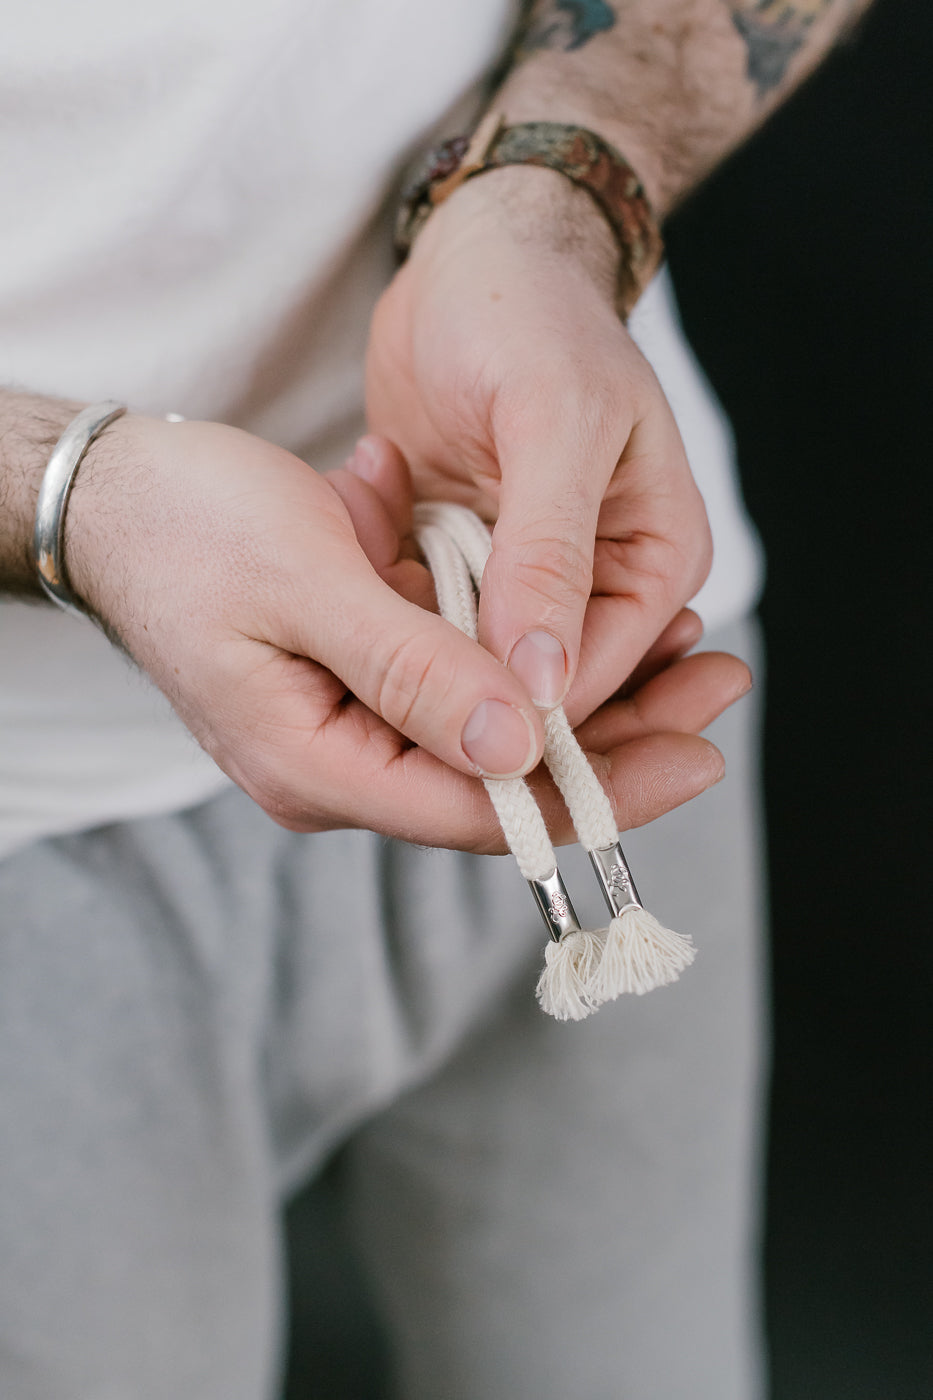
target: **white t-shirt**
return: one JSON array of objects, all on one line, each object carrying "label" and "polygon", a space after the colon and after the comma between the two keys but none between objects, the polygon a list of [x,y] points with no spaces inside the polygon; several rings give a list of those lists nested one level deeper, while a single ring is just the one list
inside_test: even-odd
[{"label": "white t-shirt", "polygon": [[[370,308],[391,274],[390,194],[400,169],[451,109],[466,103],[508,34],[516,6],[504,0],[319,0],[161,0],[158,6],[128,6],[118,0],[21,7],[0,48],[0,170],[8,193],[0,226],[0,384],[87,401],[115,398],[144,413],[168,412],[232,423],[288,447],[322,470],[341,462],[362,428],[362,365]],[[41,836],[188,806],[222,789],[229,781],[191,739],[160,694],[89,624],[42,605],[2,598],[0,605],[0,854]],[[640,303],[631,325],[670,397],[712,519],[717,561],[697,604],[709,627],[743,614],[754,600],[760,577],[759,552],[738,498],[728,427],[677,331],[667,280],[661,276]]]}]

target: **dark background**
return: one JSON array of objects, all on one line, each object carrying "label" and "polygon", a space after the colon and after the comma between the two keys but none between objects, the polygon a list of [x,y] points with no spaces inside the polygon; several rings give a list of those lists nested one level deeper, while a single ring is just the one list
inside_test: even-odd
[{"label": "dark background", "polygon": [[687,331],[735,426],[747,501],[764,538],[770,567],[762,612],[769,647],[765,755],[771,859],[775,1057],[766,1267],[775,1400],[929,1400],[933,1395],[933,1038],[929,1032],[933,972],[931,671],[931,518],[933,455],[933,7],[928,0],[878,0],[857,33],[751,143],[712,178],[669,225],[668,246]]},{"label": "dark background", "polygon": [[[933,964],[933,827],[925,798],[933,773],[931,701],[933,383],[933,0],[878,0],[854,40],[840,47],[810,83],[669,222],[668,247],[688,333],[734,424],[747,500],[766,543],[770,571],[762,611],[768,649],[765,754],[771,861],[775,1049],[765,1264],[774,1400],[933,1400],[933,1038],[929,1030]],[[376,1400],[384,1381],[376,1331],[339,1227],[337,1166],[289,1212],[294,1329],[286,1397],[327,1396],[314,1378],[334,1367],[349,1393]]]}]

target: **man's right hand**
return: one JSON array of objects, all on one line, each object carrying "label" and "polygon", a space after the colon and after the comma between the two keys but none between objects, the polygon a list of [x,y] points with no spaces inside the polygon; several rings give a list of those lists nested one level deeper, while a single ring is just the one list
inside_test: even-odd
[{"label": "man's right hand", "polygon": [[[487,652],[412,599],[431,593],[421,566],[400,552],[406,525],[361,475],[323,477],[285,451],[227,426],[126,417],[107,430],[86,455],[68,507],[65,552],[72,587],[162,689],[192,732],[223,769],[280,824],[302,831],[358,825],[421,843],[475,850],[503,850],[502,838],[477,772],[505,775],[534,768],[543,748],[541,718],[517,678]],[[732,657],[689,658],[690,679],[674,668],[653,679],[634,698],[606,707],[598,728],[602,770],[613,793],[621,827],[642,823],[694,795],[720,776],[721,760],[713,747],[693,734],[747,687],[746,669]],[[573,835],[555,793],[543,782],[539,792],[558,841]],[[380,452],[391,474],[405,471],[386,444],[369,442],[378,478]]]}]

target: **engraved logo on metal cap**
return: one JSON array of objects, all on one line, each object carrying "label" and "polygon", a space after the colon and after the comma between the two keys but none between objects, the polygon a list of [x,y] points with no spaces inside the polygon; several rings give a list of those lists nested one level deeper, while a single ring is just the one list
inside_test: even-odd
[{"label": "engraved logo on metal cap", "polygon": [[615,863],[611,866],[609,874],[608,881],[610,889],[620,890],[626,894],[632,894],[632,885],[631,878],[625,868],[617,863]]},{"label": "engraved logo on metal cap", "polygon": [[559,893],[554,893],[551,897],[548,907],[548,912],[552,920],[556,922],[565,917],[568,912],[567,900]]}]

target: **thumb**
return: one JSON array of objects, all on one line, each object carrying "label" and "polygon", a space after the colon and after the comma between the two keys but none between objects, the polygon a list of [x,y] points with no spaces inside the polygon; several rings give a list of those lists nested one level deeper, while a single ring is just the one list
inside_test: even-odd
[{"label": "thumb", "polygon": [[509,777],[528,772],[539,762],[543,747],[542,724],[521,681],[490,654],[448,622],[401,597],[378,576],[359,549],[346,549],[327,575],[334,582],[322,592],[317,578],[318,606],[313,609],[313,635],[298,635],[302,649],[332,671],[359,699],[395,729],[457,769],[490,777]]},{"label": "thumb", "polygon": [[552,446],[537,453],[526,452],[502,463],[499,511],[481,593],[479,634],[481,642],[522,680],[538,705],[548,709],[562,702],[577,667],[584,616],[592,588],[595,539],[602,492],[615,464],[608,465],[604,482],[594,470],[577,469]]}]

